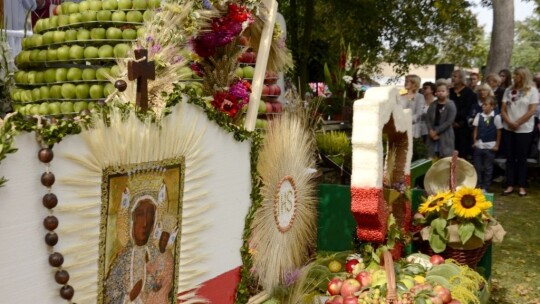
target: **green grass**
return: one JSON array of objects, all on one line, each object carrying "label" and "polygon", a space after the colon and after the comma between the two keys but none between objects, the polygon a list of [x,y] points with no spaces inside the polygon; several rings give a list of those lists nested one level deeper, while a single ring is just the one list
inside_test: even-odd
[{"label": "green grass", "polygon": [[528,189],[528,196],[520,197],[516,193],[505,197],[500,195],[503,189],[500,184],[493,184],[491,190],[495,192],[494,215],[500,221],[507,233],[503,242],[499,244],[494,244],[493,251],[491,303],[495,304],[540,304],[540,182],[537,178]]}]

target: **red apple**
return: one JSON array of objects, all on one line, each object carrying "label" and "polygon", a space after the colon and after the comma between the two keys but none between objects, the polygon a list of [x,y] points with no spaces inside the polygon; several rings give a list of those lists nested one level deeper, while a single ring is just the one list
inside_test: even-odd
[{"label": "red apple", "polygon": [[443,304],[442,300],[436,296],[434,297],[430,297],[430,299],[432,302],[432,304]]},{"label": "red apple", "polygon": [[272,103],[273,111],[276,113],[281,113],[282,111],[282,104],[278,102],[274,102]]},{"label": "red apple", "polygon": [[343,304],[343,297],[339,295],[336,295],[332,297],[327,301],[331,301],[327,303],[332,304]]},{"label": "red apple", "polygon": [[371,284],[372,280],[371,275],[370,273],[366,271],[362,271],[356,276],[356,280],[359,281],[362,287],[368,286]]},{"label": "red apple", "polygon": [[327,285],[327,291],[328,291],[330,295],[339,295],[342,287],[343,286],[343,282],[340,277],[335,277],[329,281]]},{"label": "red apple", "polygon": [[267,85],[263,85],[262,90],[262,95],[269,95],[269,86]]},{"label": "red apple", "polygon": [[348,296],[343,299],[343,304],[358,304],[358,297],[354,296]]},{"label": "red apple", "polygon": [[452,298],[449,290],[446,288],[440,285],[438,285],[433,288],[433,292],[436,294],[439,299],[441,299],[444,304],[450,303],[452,300]]},{"label": "red apple", "polygon": [[348,263],[345,264],[345,268],[348,273],[352,273],[354,269],[355,265],[356,265],[360,262],[356,259],[352,259],[346,262]]},{"label": "red apple", "polygon": [[430,262],[434,265],[436,265],[443,264],[445,260],[444,259],[442,256],[438,255],[432,255],[430,258]]},{"label": "red apple", "polygon": [[266,106],[266,113],[272,113],[273,109],[272,103],[268,102],[265,102]]},{"label": "red apple", "polygon": [[256,63],[257,57],[257,53],[253,52],[251,52],[251,57],[252,55],[250,63]]},{"label": "red apple", "polygon": [[274,88],[274,94],[272,95],[281,95],[281,89],[279,85],[275,84],[273,84]]},{"label": "red apple", "polygon": [[354,295],[354,293],[355,293],[361,289],[361,284],[355,279],[348,279],[343,282],[341,289],[341,295],[344,297]]}]

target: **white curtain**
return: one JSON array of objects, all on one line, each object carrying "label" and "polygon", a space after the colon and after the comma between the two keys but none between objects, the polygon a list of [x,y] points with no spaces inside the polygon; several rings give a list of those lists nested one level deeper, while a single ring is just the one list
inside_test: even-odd
[{"label": "white curtain", "polygon": [[36,0],[4,0],[4,20],[6,27],[5,27],[8,31],[8,42],[12,50],[12,55],[15,56],[21,51],[21,43],[25,27],[26,25],[27,35],[31,35],[31,27],[29,19],[26,22],[27,11],[32,10],[36,8]]}]

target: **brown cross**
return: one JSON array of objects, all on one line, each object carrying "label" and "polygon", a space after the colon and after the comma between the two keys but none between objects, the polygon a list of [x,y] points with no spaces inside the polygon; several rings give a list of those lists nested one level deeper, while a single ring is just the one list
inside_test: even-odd
[{"label": "brown cross", "polygon": [[134,51],[136,61],[128,61],[128,79],[131,80],[137,79],[136,101],[136,105],[141,108],[144,113],[148,108],[148,84],[147,80],[150,79],[155,80],[155,66],[154,61],[148,61],[147,58],[148,51],[145,49],[139,49]]}]

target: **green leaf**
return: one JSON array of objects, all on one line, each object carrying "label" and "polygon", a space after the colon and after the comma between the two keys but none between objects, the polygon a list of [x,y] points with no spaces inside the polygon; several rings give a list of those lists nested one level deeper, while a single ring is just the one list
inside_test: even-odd
[{"label": "green leaf", "polygon": [[455,210],[453,207],[449,209],[449,211],[447,219],[448,220],[454,219],[456,217]]},{"label": "green leaf", "polygon": [[446,228],[447,224],[447,222],[445,219],[439,218],[435,218],[431,223],[432,231],[435,230],[439,235],[447,237],[446,236],[447,232]]},{"label": "green leaf", "polygon": [[462,244],[465,244],[472,236],[475,230],[475,225],[471,222],[467,222],[459,225],[458,229],[458,233]]},{"label": "green leaf", "polygon": [[446,239],[443,238],[443,237],[436,233],[431,233],[430,235],[429,242],[430,246],[435,253],[439,253],[444,251],[446,248]]}]

